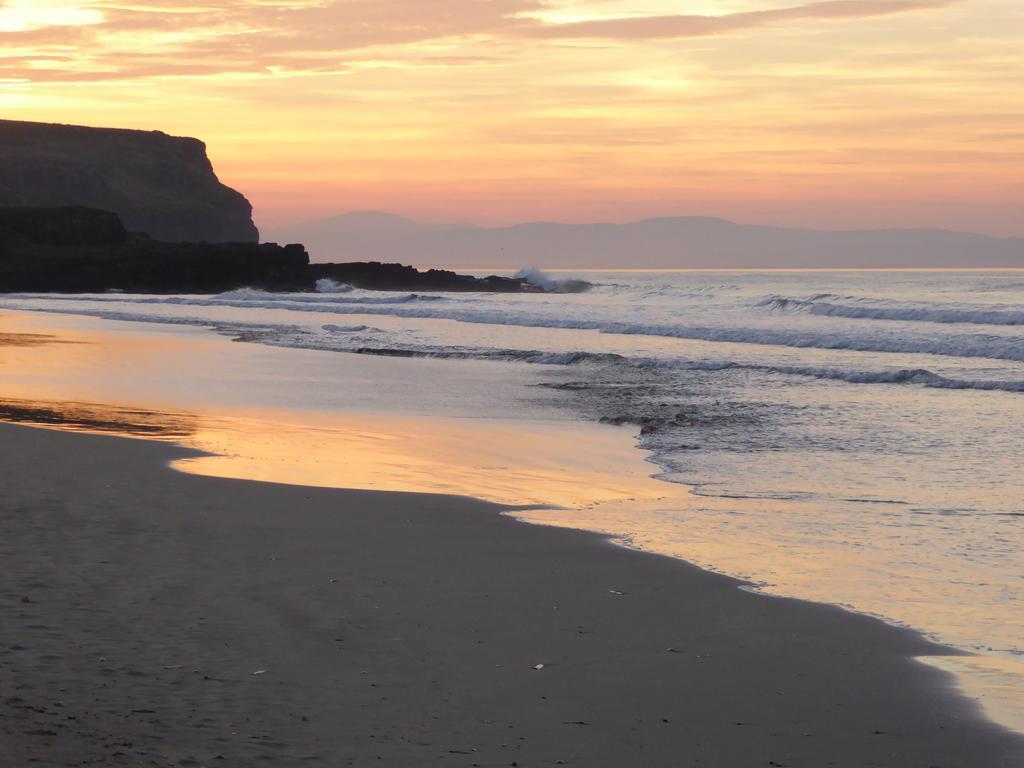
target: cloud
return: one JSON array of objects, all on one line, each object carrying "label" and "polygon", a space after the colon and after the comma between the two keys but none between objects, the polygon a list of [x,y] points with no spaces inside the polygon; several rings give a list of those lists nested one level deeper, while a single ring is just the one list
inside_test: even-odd
[{"label": "cloud", "polygon": [[[430,60],[434,66],[461,66],[480,61],[480,49],[461,50],[460,41],[470,39],[491,44],[538,38],[555,42],[586,38],[625,41],[708,36],[772,24],[806,20],[853,19],[941,7],[957,0],[831,0],[778,9],[709,16],[675,15],[596,20],[573,23],[549,23],[536,18],[537,13],[551,7],[549,0],[226,0],[35,0],[50,5],[51,18],[57,7],[72,8],[89,24],[52,24],[23,29],[0,24],[0,77],[26,78],[35,83],[128,81],[153,77],[203,77],[219,75],[310,74],[345,71],[361,59],[388,59],[386,51],[445,42],[449,47]],[[424,62],[426,54],[407,50],[403,54]],[[11,6],[0,1],[0,19]],[[33,17],[38,21],[48,17],[40,13]]]},{"label": "cloud", "polygon": [[827,0],[819,2],[770,10],[734,13],[714,16],[700,15],[668,15],[606,19],[569,23],[524,25],[518,32],[531,37],[561,39],[585,39],[643,40],[700,37],[727,33],[744,28],[757,27],[781,22],[812,19],[830,20],[866,18],[906,12],[946,7],[957,0]]}]

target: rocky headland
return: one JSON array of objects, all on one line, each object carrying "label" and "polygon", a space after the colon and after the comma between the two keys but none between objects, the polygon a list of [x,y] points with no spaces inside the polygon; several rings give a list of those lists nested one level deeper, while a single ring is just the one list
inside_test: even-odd
[{"label": "rocky headland", "polygon": [[247,242],[164,242],[127,230],[115,212],[73,206],[46,208],[0,208],[0,292],[45,292],[78,293],[117,290],[136,293],[215,293],[245,287],[274,291],[314,291],[321,279],[356,288],[382,290],[526,292],[542,290],[524,278],[491,276],[479,278],[443,270],[419,271],[406,265],[371,262],[312,264],[303,245]]},{"label": "rocky headland", "polygon": [[319,281],[372,290],[527,292],[545,290],[525,277],[474,277],[436,269],[422,271],[395,263],[363,262],[312,264],[303,245],[260,244],[250,205],[244,195],[220,183],[199,139],[169,136],[165,133],[0,120],[0,292],[98,292],[114,290],[143,293],[214,293],[245,287],[277,291],[313,291]]}]

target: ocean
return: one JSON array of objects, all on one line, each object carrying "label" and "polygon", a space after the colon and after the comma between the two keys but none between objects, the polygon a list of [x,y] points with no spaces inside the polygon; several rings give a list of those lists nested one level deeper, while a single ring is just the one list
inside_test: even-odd
[{"label": "ocean", "polygon": [[[667,489],[664,498],[617,498],[521,510],[524,520],[607,531],[627,545],[663,553],[748,580],[759,591],[832,603],[917,629],[942,642],[1011,664],[1022,662],[1024,626],[1024,272],[908,271],[617,272],[533,273],[534,280],[567,292],[518,294],[423,294],[368,292],[325,283],[316,294],[276,294],[246,289],[214,296],[86,295],[5,295],[0,307],[207,328],[239,341],[285,348],[432,360],[453,400],[475,414],[503,414],[512,421],[536,409],[557,408],[574,419],[629,432],[651,475]],[[460,360],[536,365],[538,374],[529,386],[461,394]],[[307,357],[296,355],[291,377],[301,379]],[[561,441],[557,451],[574,452],[573,441]],[[344,393],[323,393],[324,407]]]}]

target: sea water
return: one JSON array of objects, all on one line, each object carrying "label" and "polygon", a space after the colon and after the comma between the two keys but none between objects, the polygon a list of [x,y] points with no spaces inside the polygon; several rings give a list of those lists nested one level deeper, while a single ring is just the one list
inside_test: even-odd
[{"label": "sea water", "polygon": [[[544,372],[534,388],[538,404],[551,392],[579,418],[629,428],[659,481],[693,488],[689,503],[679,503],[675,486],[660,499],[523,512],[526,519],[608,531],[633,546],[670,554],[746,579],[767,592],[830,602],[906,624],[954,646],[1019,663],[1024,645],[1024,272],[821,271],[685,272],[550,273],[540,281],[586,280],[592,288],[581,292],[516,294],[371,292],[324,284],[316,294],[270,293],[246,289],[214,296],[82,295],[10,295],[0,298],[1,307],[208,327],[241,341],[318,350],[430,358],[453,367],[447,384],[458,399],[460,359],[541,363]],[[501,414],[506,393],[498,392],[479,408]]]}]

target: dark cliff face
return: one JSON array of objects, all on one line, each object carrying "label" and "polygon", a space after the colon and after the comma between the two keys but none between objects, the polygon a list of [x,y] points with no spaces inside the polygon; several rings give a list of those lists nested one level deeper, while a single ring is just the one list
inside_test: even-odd
[{"label": "dark cliff face", "polygon": [[94,128],[0,120],[0,206],[89,206],[117,212],[128,231],[144,233],[161,241],[258,242],[258,232],[252,220],[252,206],[240,193],[218,182],[202,142],[197,139],[172,137],[160,132]]}]

